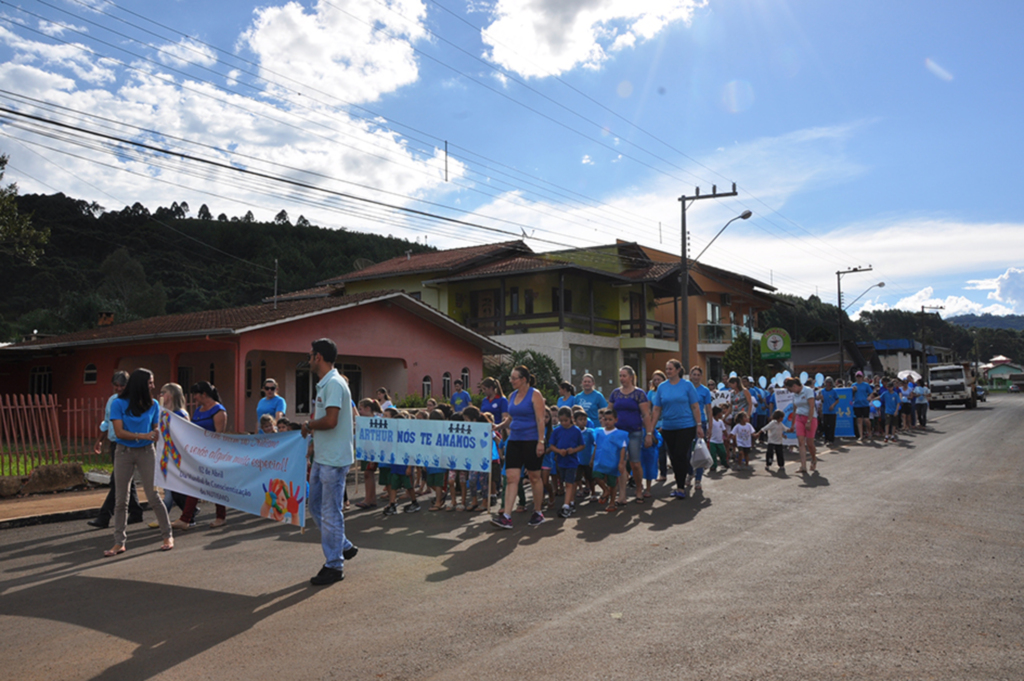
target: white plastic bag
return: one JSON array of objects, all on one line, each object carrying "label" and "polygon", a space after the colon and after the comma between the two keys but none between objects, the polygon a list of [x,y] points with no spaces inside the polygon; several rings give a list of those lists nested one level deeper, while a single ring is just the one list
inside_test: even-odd
[{"label": "white plastic bag", "polygon": [[699,438],[696,442],[691,458],[690,462],[693,469],[710,467],[713,462],[710,452],[704,440]]}]

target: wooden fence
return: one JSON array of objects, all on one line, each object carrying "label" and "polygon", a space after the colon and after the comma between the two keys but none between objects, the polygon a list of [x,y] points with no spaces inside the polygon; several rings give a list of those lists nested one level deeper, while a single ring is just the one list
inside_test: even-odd
[{"label": "wooden fence", "polygon": [[94,448],[101,435],[98,427],[104,419],[107,398],[69,398],[63,407],[65,427],[63,431],[65,459],[81,462],[84,466],[88,464],[111,464],[105,437],[103,444],[103,448],[100,454],[95,453]]},{"label": "wooden fence", "polygon": [[58,418],[58,405],[55,395],[0,395],[0,475],[23,475],[36,466],[61,462],[64,457]]}]

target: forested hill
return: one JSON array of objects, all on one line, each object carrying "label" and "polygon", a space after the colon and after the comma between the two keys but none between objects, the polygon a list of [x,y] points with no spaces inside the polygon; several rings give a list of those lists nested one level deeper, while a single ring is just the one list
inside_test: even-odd
[{"label": "forested hill", "polygon": [[352,231],[328,229],[312,225],[300,216],[293,225],[283,210],[272,223],[254,222],[251,212],[241,217],[213,216],[205,206],[191,214],[186,203],[150,210],[138,203],[119,211],[104,211],[101,207],[58,194],[18,196],[18,212],[31,214],[33,226],[50,229],[50,240],[35,266],[9,255],[0,254],[0,266],[4,272],[5,294],[0,301],[0,340],[17,340],[27,332],[60,333],[94,327],[101,311],[114,311],[117,322],[167,313],[195,311],[252,304],[274,293],[274,258],[279,260],[279,291],[283,293],[313,286],[316,282],[357,269],[356,259],[378,262],[405,254],[433,250],[406,240]]},{"label": "forested hill", "polygon": [[994,329],[1003,329],[1020,331],[1024,331],[1024,315],[1013,315],[999,316],[988,314],[978,315],[969,314],[946,318],[948,322],[967,327],[976,327]]}]

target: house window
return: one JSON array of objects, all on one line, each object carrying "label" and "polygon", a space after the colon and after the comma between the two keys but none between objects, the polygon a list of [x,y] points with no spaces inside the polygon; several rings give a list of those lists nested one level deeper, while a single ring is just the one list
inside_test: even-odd
[{"label": "house window", "polygon": [[450,372],[444,372],[442,379],[442,395],[444,400],[449,400],[451,396],[452,392],[452,380]]},{"label": "house window", "polygon": [[464,367],[462,370],[461,377],[462,384],[465,391],[469,392],[471,391],[470,384],[470,371],[468,367]]},{"label": "house window", "polygon": [[432,393],[432,378],[428,375],[423,377],[422,382],[422,397],[425,399],[431,397]]},{"label": "house window", "polygon": [[264,386],[267,376],[267,364],[265,360],[261,360],[260,365],[260,379],[261,391],[263,384]]},{"label": "house window", "polygon": [[30,393],[37,395],[52,394],[52,368],[49,366],[39,366],[31,368],[30,373]]},{"label": "house window", "polygon": [[186,394],[189,394],[193,381],[193,371],[191,367],[180,367],[179,365],[177,372],[177,382],[182,387]]},{"label": "house window", "polygon": [[720,298],[721,304],[726,307],[731,306],[731,295],[728,293],[721,293]]},{"label": "house window", "polygon": [[251,397],[252,389],[252,362],[247,359],[245,367],[245,390],[246,398]]},{"label": "house window", "polygon": [[519,287],[511,287],[509,291],[509,315],[519,315]]},{"label": "house window", "polygon": [[418,291],[407,294],[410,296],[410,297],[418,301],[422,301],[422,292]]},{"label": "house window", "polygon": [[209,366],[209,382],[211,385],[215,385],[215,366],[212,362]]},{"label": "house window", "polygon": [[533,291],[530,289],[526,289],[524,292],[524,314],[529,315],[534,314],[534,300]]},{"label": "house window", "polygon": [[354,401],[358,401],[361,397],[361,366],[356,364],[336,362],[335,366],[340,373],[344,376],[348,383],[351,396]]},{"label": "house window", "polygon": [[[572,291],[567,288],[563,288],[563,295],[564,307],[563,312],[568,313],[572,313]],[[555,286],[552,290],[552,311],[557,313],[559,310],[559,288]]]},{"label": "house window", "polygon": [[84,384],[96,384],[97,380],[97,374],[98,374],[96,365],[90,363],[85,367],[84,374]]},{"label": "house window", "polygon": [[708,302],[707,305],[707,323],[712,324],[718,324],[721,320],[721,309],[719,305]]},{"label": "house window", "polygon": [[711,357],[708,359],[707,370],[707,377],[717,382],[722,382],[722,359],[719,357]]},{"label": "house window", "polygon": [[295,375],[295,410],[296,414],[306,415],[310,414],[311,396],[311,390],[312,386],[310,378],[310,370],[308,362],[305,361],[298,364]]}]

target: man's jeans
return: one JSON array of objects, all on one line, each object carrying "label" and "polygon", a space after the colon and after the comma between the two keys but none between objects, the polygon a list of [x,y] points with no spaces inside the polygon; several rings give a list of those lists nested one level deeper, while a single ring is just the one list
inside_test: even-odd
[{"label": "man's jeans", "polygon": [[321,539],[326,567],[341,570],[343,566],[342,552],[353,546],[346,537],[344,529],[343,507],[346,478],[350,466],[334,467],[313,462],[310,470],[308,504],[312,518],[321,531]]}]

